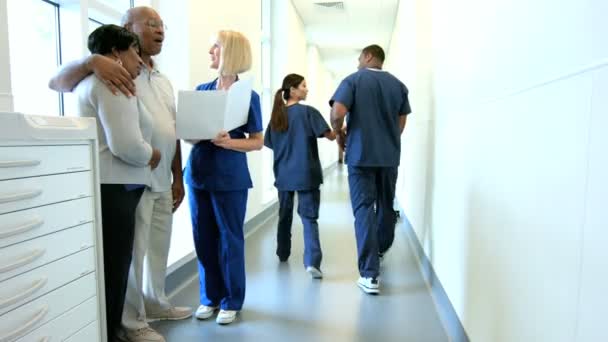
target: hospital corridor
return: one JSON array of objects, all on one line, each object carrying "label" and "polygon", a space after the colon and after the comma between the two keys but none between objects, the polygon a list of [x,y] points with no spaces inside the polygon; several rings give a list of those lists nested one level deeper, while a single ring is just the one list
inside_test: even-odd
[{"label": "hospital corridor", "polygon": [[0,342],[184,342],[189,341],[472,342],[606,342],[608,309],[608,178],[608,95],[608,0],[0,0]]}]

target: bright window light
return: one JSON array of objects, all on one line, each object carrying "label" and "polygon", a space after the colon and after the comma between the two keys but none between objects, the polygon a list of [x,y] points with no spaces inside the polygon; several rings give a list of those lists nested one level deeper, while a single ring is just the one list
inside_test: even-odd
[{"label": "bright window light", "polygon": [[60,56],[59,45],[58,6],[50,2],[39,0],[7,0],[9,39],[10,63],[12,90],[15,111],[33,114],[57,116],[61,114],[61,107],[60,94],[47,88],[50,77],[57,71]]}]

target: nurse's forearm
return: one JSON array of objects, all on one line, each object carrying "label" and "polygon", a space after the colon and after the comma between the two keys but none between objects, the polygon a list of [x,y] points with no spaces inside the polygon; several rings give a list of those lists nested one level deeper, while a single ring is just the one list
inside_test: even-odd
[{"label": "nurse's forearm", "polygon": [[222,147],[230,149],[241,152],[248,152],[257,150],[261,150],[263,146],[263,137],[261,133],[254,133],[249,136],[249,138],[235,139],[230,139],[227,143],[227,145]]}]

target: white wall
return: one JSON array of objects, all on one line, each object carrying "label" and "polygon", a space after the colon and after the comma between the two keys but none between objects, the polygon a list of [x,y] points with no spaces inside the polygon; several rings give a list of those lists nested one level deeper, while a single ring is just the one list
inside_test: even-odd
[{"label": "white wall", "polygon": [[[243,77],[254,77],[254,88],[259,94],[261,90],[261,47],[260,43],[261,29],[261,0],[250,1],[226,0],[221,2],[192,0],[180,1],[157,0],[153,3],[157,8],[160,15],[168,26],[164,48],[157,60],[160,68],[171,80],[176,91],[194,89],[198,84],[211,81],[217,77],[217,72],[209,68],[210,61],[208,51],[211,45],[215,40],[217,32],[224,29],[240,31],[250,40],[253,60],[252,70]],[[192,239],[190,215],[186,199],[174,217],[174,228],[169,259],[170,265],[192,254],[194,250]],[[271,204],[262,198],[262,175],[265,171],[262,165],[261,151],[248,152],[248,161],[253,187],[249,192],[246,221],[258,214]],[[182,159],[185,166],[191,147],[182,142]]]},{"label": "white wall", "polygon": [[[425,164],[402,166],[403,184],[412,184],[418,178],[426,178],[427,187],[401,188],[399,197],[426,203],[424,208],[406,203],[406,210],[423,229],[416,227],[430,254],[439,277],[473,341],[605,341],[608,335],[602,324],[608,313],[608,276],[604,269],[608,239],[606,209],[608,160],[604,149],[608,144],[604,130],[608,121],[608,48],[604,41],[608,26],[603,18],[608,9],[607,2],[566,0],[557,4],[551,1],[499,0],[494,1],[468,0],[456,3],[448,0],[433,0],[425,11],[425,0],[403,1],[402,6],[432,14],[428,24],[397,30],[394,35],[427,41],[432,47],[432,67],[426,81],[416,78],[412,90],[427,82],[427,91],[420,94],[428,105],[430,117],[427,132],[423,126],[415,143],[428,157]],[[404,60],[406,53],[391,48],[392,60]],[[404,28],[410,20],[405,10],[398,20]],[[423,60],[413,61],[417,70],[424,70]],[[414,114],[419,111],[414,101]]]},{"label": "white wall", "polygon": [[11,90],[11,80],[10,76],[9,51],[8,30],[7,7],[6,1],[0,1],[0,50],[5,52],[0,55],[0,75],[3,75],[0,78],[0,111],[12,111],[13,109]]},{"label": "white wall", "polygon": [[[328,102],[338,85],[333,76],[327,69],[323,63],[319,50],[315,45],[308,45],[307,54],[308,52],[308,70],[306,78],[309,89],[307,101],[308,104],[318,109],[324,117],[328,124],[330,124],[330,107]],[[319,149],[319,155],[321,162],[323,168],[327,167],[336,162],[338,158],[338,147],[336,143],[325,139],[319,139],[318,143]]]},{"label": "white wall", "polygon": [[[216,77],[215,71],[209,69],[209,58],[208,51],[217,31],[221,29],[230,29],[242,32],[249,38],[253,53],[253,68],[248,74],[255,79],[255,90],[261,93],[261,48],[262,4],[261,0],[250,1],[230,0],[219,2],[192,0],[180,2],[160,0],[153,2],[168,27],[164,48],[157,60],[160,68],[172,81],[176,89],[192,89],[200,83],[209,81]],[[280,87],[283,78],[287,73],[296,72],[306,76],[313,75],[319,80],[309,84],[315,91],[323,91],[323,96],[328,98],[328,73],[320,62],[318,54],[312,60],[309,56],[303,24],[290,1],[273,1],[271,3],[272,18],[271,88],[273,92]],[[272,172],[272,156],[269,151],[248,152],[249,167],[254,186],[249,193],[246,221],[264,210],[276,200],[276,191],[273,187],[274,179]],[[189,212],[186,201],[174,217],[174,230],[169,260],[170,265],[191,254],[193,250]],[[188,158],[189,147],[182,144],[184,164]],[[270,113],[263,113],[265,127],[268,122]],[[315,68],[309,68],[309,60],[315,63]],[[329,163],[324,158],[324,166]]]}]

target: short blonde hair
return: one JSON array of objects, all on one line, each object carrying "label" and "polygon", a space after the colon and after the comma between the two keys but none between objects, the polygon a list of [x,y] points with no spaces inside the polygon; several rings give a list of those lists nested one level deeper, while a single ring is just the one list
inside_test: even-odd
[{"label": "short blonde hair", "polygon": [[221,47],[221,52],[218,70],[220,75],[236,75],[250,70],[252,63],[252,55],[249,41],[241,32],[226,30],[222,30],[218,32],[217,41]]}]

